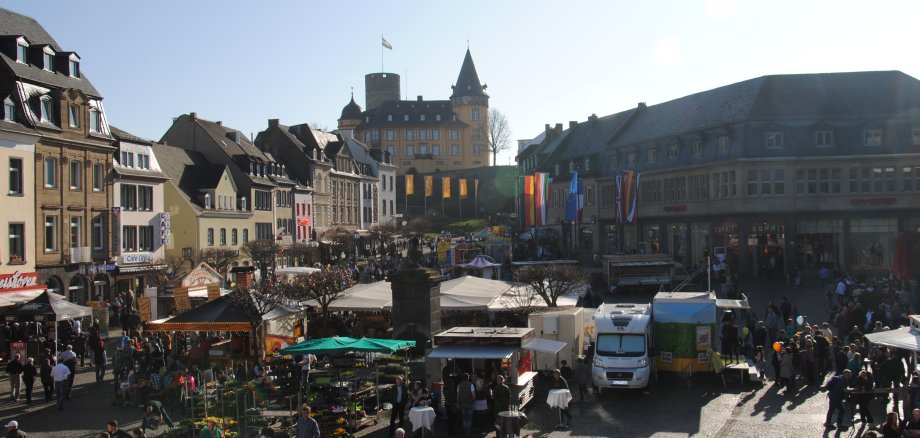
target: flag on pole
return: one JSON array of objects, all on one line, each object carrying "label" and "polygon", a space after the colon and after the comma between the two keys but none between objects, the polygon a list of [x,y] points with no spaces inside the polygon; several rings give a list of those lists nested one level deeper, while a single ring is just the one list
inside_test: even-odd
[{"label": "flag on pole", "polygon": [[615,178],[615,216],[617,224],[623,224],[625,219],[623,208],[623,176],[618,174]]},{"label": "flag on pole", "polygon": [[524,206],[524,226],[529,227],[534,225],[534,175],[526,175],[524,178],[523,196]]},{"label": "flag on pole", "polygon": [[579,184],[577,171],[572,172],[572,178],[566,202],[565,220],[570,221],[576,221],[579,211],[578,206],[578,190]]},{"label": "flag on pole", "polygon": [[406,191],[406,195],[414,195],[414,175],[408,174],[406,176],[405,174]]},{"label": "flag on pole", "polygon": [[478,178],[476,179],[474,179],[474,198],[478,198],[478,190],[479,182]]},{"label": "flag on pole", "polygon": [[425,176],[425,198],[433,196],[433,177],[429,175],[430,176]]},{"label": "flag on pole", "polygon": [[585,202],[584,183],[583,179],[579,179],[577,185],[577,221],[582,223],[583,219],[583,213]]},{"label": "flag on pole", "polygon": [[466,199],[468,196],[467,180],[465,179],[459,179],[459,195],[461,199]]},{"label": "flag on pole", "polygon": [[389,43],[387,39],[382,36],[381,35],[382,45],[383,47],[387,49],[392,50],[393,48],[391,44]]},{"label": "flag on pole", "polygon": [[628,179],[626,196],[627,198],[625,205],[627,210],[626,219],[626,223],[633,224],[637,219],[637,201],[639,190],[640,178],[641,174],[631,171],[627,171],[627,179]]},{"label": "flag on pole", "polygon": [[446,199],[451,197],[451,182],[450,177],[442,177],[442,199]]}]

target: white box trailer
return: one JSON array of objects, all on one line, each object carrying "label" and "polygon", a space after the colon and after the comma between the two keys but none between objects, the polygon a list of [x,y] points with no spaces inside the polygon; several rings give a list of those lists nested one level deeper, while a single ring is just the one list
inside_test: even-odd
[{"label": "white box trailer", "polygon": [[583,354],[585,343],[584,309],[580,307],[574,307],[550,312],[531,314],[528,320],[528,326],[534,329],[537,337],[549,340],[563,342],[567,344],[557,355],[544,352],[536,352],[535,357],[534,370],[551,370],[559,367],[562,360],[568,361],[569,366],[573,366],[577,357]]}]

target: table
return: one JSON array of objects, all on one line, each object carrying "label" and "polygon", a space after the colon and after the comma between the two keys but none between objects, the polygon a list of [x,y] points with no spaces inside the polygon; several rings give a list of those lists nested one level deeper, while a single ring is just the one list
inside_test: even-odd
[{"label": "table", "polygon": [[510,438],[514,438],[519,436],[522,425],[526,424],[528,420],[525,414],[520,411],[500,411],[496,420],[496,426],[502,434],[504,434]]},{"label": "table", "polygon": [[422,435],[426,435],[424,429],[428,429],[429,431],[433,431],[433,425],[436,415],[434,409],[431,407],[414,407],[409,412],[409,419],[412,424],[413,433],[421,428],[423,430]]},{"label": "table", "polygon": [[558,408],[559,412],[559,423],[556,427],[564,428],[565,426],[562,419],[562,410],[567,408],[568,403],[572,400],[571,392],[567,389],[554,389],[549,391],[547,398],[547,402],[551,408]]}]

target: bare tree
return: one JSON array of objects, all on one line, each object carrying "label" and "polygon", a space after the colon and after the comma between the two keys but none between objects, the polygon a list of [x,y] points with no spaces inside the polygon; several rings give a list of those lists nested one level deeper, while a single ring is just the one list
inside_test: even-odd
[{"label": "bare tree", "polygon": [[580,267],[573,265],[549,264],[522,266],[514,275],[516,281],[523,283],[530,287],[534,293],[543,299],[549,307],[557,307],[557,301],[559,297],[566,295],[585,285],[585,277]]},{"label": "bare tree", "polygon": [[526,285],[522,285],[513,288],[501,295],[499,302],[501,306],[517,318],[522,320],[526,323],[529,316],[540,308],[543,301],[540,295],[537,294],[533,288]]},{"label": "bare tree", "polygon": [[285,254],[291,257],[291,261],[298,266],[307,266],[311,265],[317,261],[319,257],[319,249],[315,246],[310,246],[304,243],[298,242],[294,242],[290,247],[284,250]]},{"label": "bare tree", "polygon": [[386,253],[385,247],[390,238],[396,234],[396,227],[391,223],[387,223],[385,224],[378,224],[371,227],[369,231],[374,238],[378,241],[380,245],[384,247],[381,253]]},{"label": "bare tree", "polygon": [[158,268],[150,272],[155,281],[156,285],[161,288],[174,283],[184,276],[190,271],[187,264],[187,260],[173,256],[167,256],[167,257],[155,260],[150,263]]},{"label": "bare tree", "polygon": [[329,316],[329,307],[335,300],[339,298],[342,291],[352,286],[353,282],[345,270],[335,269],[323,269],[322,271],[311,274],[302,274],[295,276],[291,282],[291,295],[299,299],[312,300],[319,306],[323,316],[322,329],[326,329]]},{"label": "bare tree", "polygon": [[493,156],[493,166],[497,164],[497,156],[499,152],[506,150],[511,146],[511,132],[510,125],[505,114],[495,108],[489,108],[488,137],[489,147]]},{"label": "bare tree", "polygon": [[354,246],[354,238],[352,234],[346,230],[342,229],[329,229],[324,234],[324,239],[330,242],[332,254],[338,254],[345,251],[347,253],[353,250]]},{"label": "bare tree", "polygon": [[264,324],[265,316],[279,307],[286,301],[291,298],[290,289],[285,285],[272,280],[266,281],[264,279],[254,284],[251,290],[238,286],[227,295],[233,306],[244,312],[250,324],[252,337],[256,340],[256,347],[260,357],[264,355]]},{"label": "bare tree", "polygon": [[274,269],[276,265],[276,259],[282,250],[280,246],[274,239],[260,239],[251,241],[244,243],[241,247],[241,253],[252,260],[253,264],[259,268],[260,272],[260,278],[265,281],[274,276]]},{"label": "bare tree", "polygon": [[233,262],[239,260],[239,252],[228,248],[205,248],[200,251],[199,256],[199,262],[205,262],[221,275],[222,282],[226,279],[227,270]]}]

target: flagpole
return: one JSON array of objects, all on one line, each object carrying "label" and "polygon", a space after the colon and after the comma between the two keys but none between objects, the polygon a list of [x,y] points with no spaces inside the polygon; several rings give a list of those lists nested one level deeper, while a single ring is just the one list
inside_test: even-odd
[{"label": "flagpole", "polygon": [[458,204],[459,214],[459,218],[462,222],[462,198],[458,192]]},{"label": "flagpole", "polygon": [[384,37],[382,33],[381,36],[381,72],[382,74],[385,70],[384,69],[384,46],[382,43],[383,40],[384,42]]}]

